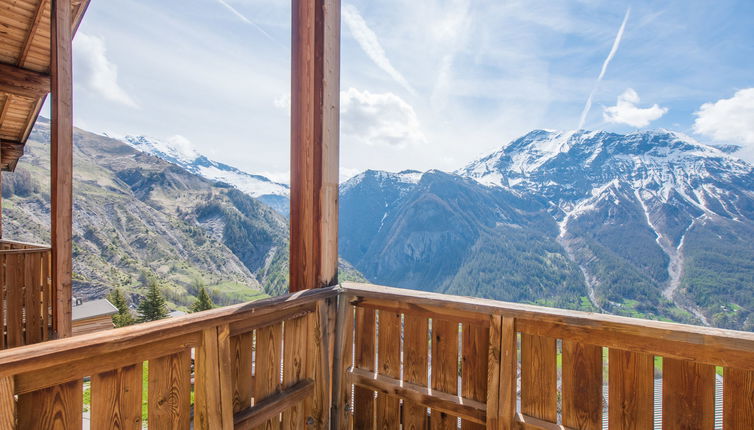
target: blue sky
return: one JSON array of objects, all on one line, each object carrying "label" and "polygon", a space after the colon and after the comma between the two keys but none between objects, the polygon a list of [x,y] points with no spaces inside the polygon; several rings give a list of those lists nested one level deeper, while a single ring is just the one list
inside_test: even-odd
[{"label": "blue sky", "polygon": [[[681,131],[707,143],[735,143],[743,146],[742,157],[754,159],[754,1],[679,1],[415,0],[343,1],[341,171],[343,178],[368,168],[396,171],[409,168],[453,170],[535,128],[576,129],[588,98],[593,92],[592,105],[582,127],[622,132],[661,127]],[[287,182],[289,156],[290,2],[285,0],[94,0],[75,40],[75,120],[80,128],[117,135],[142,134],[191,146],[217,160]]]}]

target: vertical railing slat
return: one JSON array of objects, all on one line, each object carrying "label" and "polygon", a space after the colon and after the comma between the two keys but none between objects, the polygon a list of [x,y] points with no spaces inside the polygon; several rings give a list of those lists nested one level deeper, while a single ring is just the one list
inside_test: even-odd
[{"label": "vertical railing slat", "polygon": [[714,366],[676,359],[672,359],[665,357],[663,361],[663,429],[698,430],[712,429],[714,424],[715,370]]},{"label": "vertical railing slat", "polygon": [[83,387],[81,379],[18,396],[17,408],[18,412],[18,425],[19,429],[75,430],[82,429],[83,393]]},{"label": "vertical railing slat", "polygon": [[190,349],[182,352],[148,361],[148,424],[150,430],[166,429],[173,430],[188,430],[190,423],[190,378],[191,356]]},{"label": "vertical railing slat", "polygon": [[217,327],[213,327],[202,330],[202,341],[196,352],[195,412],[194,429],[228,430],[233,428],[233,408],[231,372],[230,334],[228,324]]},{"label": "vertical railing slat", "polygon": [[93,376],[91,382],[91,427],[95,429],[141,430],[142,426],[141,420],[142,416],[142,380],[143,364],[137,364],[98,374]]},{"label": "vertical railing slat", "polygon": [[[375,371],[375,311],[372,309],[367,309],[356,307],[356,326],[355,363],[356,367],[366,370]],[[354,429],[363,430],[373,429],[375,426],[375,416],[374,391],[357,386],[354,389]]]},{"label": "vertical railing slat", "polygon": [[[379,311],[378,355],[377,368],[379,373],[395,379],[400,379],[401,314],[388,311]],[[377,429],[398,429],[400,425],[400,402],[398,398],[379,392],[376,401],[376,415]]]},{"label": "vertical railing slat", "polygon": [[[280,385],[281,365],[281,348],[282,324],[275,324],[270,326],[262,328],[256,330],[256,373],[254,390],[254,397],[255,403],[259,402],[269,395],[273,394],[278,390]],[[275,417],[256,428],[263,429],[276,429],[280,428],[279,418]]]},{"label": "vertical railing slat", "polygon": [[[488,356],[490,341],[490,332],[488,328],[466,324],[464,324],[462,335],[462,397],[475,400],[486,403],[487,398]],[[483,425],[462,420],[462,429],[467,430],[481,430],[486,427]]]},{"label": "vertical railing slat", "polygon": [[747,430],[754,429],[754,371],[729,368],[724,368],[723,382],[724,386],[723,391],[723,428],[726,430]]},{"label": "vertical railing slat", "polygon": [[1,378],[0,379],[0,428],[2,429],[13,430],[17,428],[16,423],[17,412],[16,411],[15,386],[13,376],[6,376]]},{"label": "vertical railing slat", "polygon": [[603,377],[602,347],[567,341],[563,341],[562,348],[562,420],[564,426],[582,430],[602,430],[603,393]]},{"label": "vertical railing slat", "polygon": [[[22,299],[19,285],[22,281],[23,277],[23,267],[20,263],[23,261],[20,254],[6,254],[6,311],[7,347],[10,348],[22,345],[21,326]],[[21,276],[19,277],[19,269],[21,267]]]},{"label": "vertical railing slat", "polygon": [[233,409],[234,413],[244,410],[250,407],[253,393],[252,363],[252,356],[253,332],[248,332],[231,338],[231,343],[233,386]]},{"label": "vertical railing slat", "polygon": [[[432,322],[432,347],[431,372],[432,388],[446,393],[457,394],[458,388],[458,324],[450,321],[434,318]],[[430,419],[431,429],[457,429],[457,417],[432,409]]]},{"label": "vertical railing slat", "polygon": [[6,285],[7,277],[6,278],[7,270],[6,262],[7,254],[0,254],[0,350],[5,349],[6,345],[5,333],[6,331],[6,320],[5,309],[7,305],[7,300],[6,295],[7,289]]},{"label": "vertical railing slat", "polygon": [[521,340],[521,409],[523,414],[554,423],[557,419],[557,396],[556,339],[547,337],[531,335],[523,333]]},{"label": "vertical railing slat", "polygon": [[617,430],[648,429],[653,428],[654,392],[654,359],[652,355],[614,349],[610,349],[608,359],[609,374],[608,379],[608,412],[609,428]]},{"label": "vertical railing slat", "polygon": [[[516,409],[518,385],[518,341],[515,326],[515,320],[513,317],[503,316],[500,322],[500,362],[501,370],[500,374],[499,401],[499,411],[500,421],[502,425],[494,428],[501,428],[505,430],[511,430],[515,428]],[[492,428],[488,424],[488,429]],[[495,323],[498,324],[496,319]]]},{"label": "vertical railing slat", "polygon": [[[307,377],[307,361],[313,353],[309,354],[307,334],[308,322],[307,316],[285,321],[284,334],[283,373],[283,388],[287,388],[304,379]],[[282,413],[282,429],[290,429],[305,428],[306,412],[300,403],[291,407]]]},{"label": "vertical railing slat", "polygon": [[37,343],[42,341],[41,321],[42,317],[41,298],[41,274],[42,252],[32,252],[27,255],[26,269],[27,273],[26,312],[26,335],[28,344]]},{"label": "vertical railing slat", "polygon": [[[428,318],[405,314],[404,321],[404,381],[421,386],[427,386],[428,378],[428,347],[429,343]],[[428,424],[427,408],[404,400],[403,409],[403,428],[407,430],[422,430],[427,428]]]},{"label": "vertical railing slat", "polygon": [[347,373],[353,364],[353,344],[354,308],[349,304],[347,296],[341,295],[338,302],[338,309],[336,343],[337,368],[333,372],[334,382],[333,392],[334,396],[332,416],[334,430],[350,430],[352,426],[352,401],[351,397],[352,387],[347,378]]}]

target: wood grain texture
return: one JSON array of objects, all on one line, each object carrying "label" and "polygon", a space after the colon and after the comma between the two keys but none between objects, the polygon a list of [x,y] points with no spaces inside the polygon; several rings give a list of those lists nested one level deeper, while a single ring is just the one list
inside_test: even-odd
[{"label": "wood grain texture", "polygon": [[[308,342],[307,334],[308,328],[308,321],[307,317],[302,317],[287,321],[286,320],[284,328],[283,376],[283,389],[290,387],[307,378]],[[282,413],[282,428],[288,430],[303,428],[306,421],[306,415],[302,404],[294,404]]]},{"label": "wood grain texture", "polygon": [[6,254],[6,269],[5,273],[6,279],[6,347],[11,348],[23,345],[22,324],[22,292],[20,286],[23,281],[23,254]]},{"label": "wood grain texture", "polygon": [[[282,324],[261,328],[256,331],[256,357],[254,397],[255,404],[262,401],[267,397],[274,394],[280,387],[281,365],[281,358]],[[261,429],[279,429],[281,425],[277,416],[268,420],[257,428]]]},{"label": "wood grain texture", "polygon": [[83,386],[82,381],[73,381],[68,383],[18,396],[17,406],[18,410],[18,429],[36,429],[61,430],[80,429],[82,425],[83,395]]},{"label": "wood grain texture", "polygon": [[0,379],[0,428],[5,429],[12,430],[16,428],[16,421],[17,415],[14,382],[12,377],[4,377]]},{"label": "wood grain texture", "polygon": [[307,379],[297,383],[290,387],[267,397],[259,403],[234,415],[234,430],[246,430],[253,429],[261,425],[278,416],[293,405],[298,404],[307,398],[311,397],[314,393],[314,381]]},{"label": "wood grain texture", "polygon": [[[404,381],[422,387],[426,387],[428,383],[429,341],[428,318],[411,314],[405,314],[404,319]],[[406,399],[403,404],[403,428],[409,430],[422,430],[428,428],[428,421],[427,406],[413,402]]]},{"label": "wood grain texture", "polygon": [[[6,256],[4,253],[0,253],[0,350],[6,349],[6,341],[5,337],[6,329],[6,317],[5,312],[7,304],[6,293],[7,288],[6,285],[6,273],[7,275]],[[2,178],[0,174],[0,188],[2,185]],[[0,218],[0,230],[2,227],[2,221]],[[2,197],[0,194],[0,202],[2,201]],[[3,210],[0,206],[0,212]]]},{"label": "wood grain texture", "polygon": [[190,408],[190,373],[191,359],[190,350],[185,350],[179,353],[155,359],[149,361],[148,372],[148,423],[150,429],[185,430],[189,428]]},{"label": "wood grain texture", "polygon": [[233,376],[232,380],[233,386],[233,409],[234,413],[244,410],[251,406],[251,402],[253,394],[253,383],[252,372],[253,352],[252,348],[253,342],[253,333],[249,332],[236,336],[231,337],[232,371]]},{"label": "wood grain texture", "polygon": [[608,357],[609,363],[609,391],[608,416],[610,429],[624,430],[652,428],[653,420],[654,400],[653,396],[654,388],[654,360],[652,355],[614,349],[610,349]]},{"label": "wood grain texture", "polygon": [[0,63],[0,92],[33,99],[37,99],[46,95],[50,89],[50,76],[29,70],[6,64]]},{"label": "wood grain texture", "polygon": [[[376,323],[375,318],[376,314],[373,309],[365,309],[356,307],[355,357],[355,366],[365,370],[371,371],[375,370]],[[353,423],[354,429],[376,429],[375,418],[374,390],[356,386],[354,390]]]},{"label": "wood grain texture", "polygon": [[346,430],[352,428],[352,415],[351,411],[352,401],[352,385],[346,379],[347,370],[353,365],[353,334],[355,310],[342,296],[338,298],[338,312],[336,325],[337,329],[334,358],[333,389],[333,407],[331,415],[333,430]]},{"label": "wood grain texture", "polygon": [[729,368],[725,368],[723,378],[724,385],[723,390],[723,427],[727,430],[742,430],[754,428],[754,372]]},{"label": "wood grain texture", "polygon": [[[458,324],[443,320],[432,320],[432,339],[431,376],[432,388],[450,394],[457,394],[458,388]],[[444,411],[433,409],[430,416],[430,429],[447,430],[457,428],[457,418]]]},{"label": "wood grain texture", "polygon": [[92,377],[91,386],[91,427],[97,429],[130,430],[141,430],[142,408],[142,375],[143,367],[141,363],[106,372],[100,373]]},{"label": "wood grain texture", "polygon": [[440,412],[450,416],[456,416],[475,423],[482,424],[486,421],[486,407],[484,403],[453,394],[405,382],[373,372],[355,368],[348,375],[351,381],[358,386],[367,388],[371,390],[397,397],[432,410],[434,414]]},{"label": "wood grain texture", "polygon": [[340,0],[294,0],[292,4],[292,70],[291,130],[290,279],[290,292],[337,284],[337,250],[339,137],[338,126],[339,106]]},{"label": "wood grain texture", "polygon": [[[462,335],[462,371],[462,396],[471,399],[486,403],[487,399],[488,367],[490,340],[490,333],[489,328],[470,325],[464,325]],[[462,429],[477,430],[485,429],[485,425],[462,420]]]},{"label": "wood grain texture", "polygon": [[602,379],[603,373],[602,348],[596,346],[564,341],[562,347],[562,421],[564,426],[584,430],[602,430],[602,412],[603,408]]},{"label": "wood grain texture", "polygon": [[515,328],[515,318],[504,316],[501,319],[500,365],[501,369],[500,374],[499,397],[499,412],[501,427],[490,426],[488,422],[488,428],[501,428],[507,430],[513,429],[515,424],[516,409],[518,388],[518,343],[517,334]]},{"label": "wood grain texture", "polygon": [[487,380],[487,396],[486,407],[487,411],[486,422],[486,428],[490,430],[503,428],[503,423],[501,419],[502,411],[502,397],[501,399],[503,380],[502,355],[502,317],[498,315],[490,316],[489,339],[489,347],[487,353],[488,357]]},{"label": "wood grain texture", "polygon": [[521,410],[523,414],[551,422],[557,422],[557,380],[556,357],[556,339],[552,338],[522,334],[521,339]]},{"label": "wood grain texture", "polygon": [[[400,379],[401,321],[401,314],[387,312],[379,312],[378,351],[377,368],[379,373],[394,379]],[[381,392],[377,397],[375,406],[377,429],[398,429],[400,425],[400,400],[396,397]]]},{"label": "wood grain texture", "polygon": [[667,429],[690,430],[711,430],[714,426],[715,369],[713,366],[673,359],[663,358],[663,428]]},{"label": "wood grain texture", "polygon": [[52,255],[52,277],[56,292],[56,325],[58,337],[69,337],[71,333],[72,309],[72,237],[73,231],[72,220],[73,198],[73,113],[72,38],[73,33],[71,0],[51,0],[51,78],[50,124],[51,136],[51,233]]},{"label": "wood grain texture", "polygon": [[228,325],[206,329],[202,330],[202,342],[196,351],[194,428],[201,429],[223,430],[232,429],[233,425],[232,407],[232,385],[230,381],[230,331]]}]

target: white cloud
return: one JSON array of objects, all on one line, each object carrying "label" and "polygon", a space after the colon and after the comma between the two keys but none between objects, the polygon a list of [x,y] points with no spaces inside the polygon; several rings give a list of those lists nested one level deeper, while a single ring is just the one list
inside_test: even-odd
[{"label": "white cloud", "polygon": [[196,159],[199,155],[191,141],[182,135],[177,134],[167,138],[166,141],[174,151],[171,151],[180,158],[186,160],[192,160]]},{"label": "white cloud", "polygon": [[355,168],[350,168],[341,166],[339,169],[339,179],[341,183],[345,182],[349,179],[357,175],[363,171],[363,169]]},{"label": "white cloud", "polygon": [[133,99],[118,83],[118,67],[107,58],[105,42],[102,38],[78,31],[74,43],[74,51],[77,83],[111,101],[119,103],[130,107],[137,108],[137,104]]},{"label": "white cloud", "polygon": [[693,126],[694,132],[704,135],[718,141],[738,143],[744,145],[750,150],[754,147],[754,88],[748,88],[736,92],[733,97],[703,104],[695,114],[696,118]]},{"label": "white cloud", "polygon": [[360,91],[354,88],[350,88],[346,91],[341,92],[341,131],[344,137],[363,144],[372,145],[382,145],[401,148],[410,145],[427,142],[422,132],[418,118],[412,106],[393,93],[374,94],[367,91]]},{"label": "white cloud", "polygon": [[284,93],[275,98],[273,102],[274,106],[279,109],[285,111],[290,112],[291,104],[291,97],[290,93]]},{"label": "white cloud", "polygon": [[393,66],[386,54],[376,34],[368,25],[356,7],[347,3],[342,9],[342,16],[343,20],[362,49],[376,65],[412,94],[415,92],[404,76]]},{"label": "white cloud", "polygon": [[637,106],[640,101],[638,94],[632,88],[628,88],[622,94],[618,96],[616,106],[604,107],[603,112],[604,120],[611,123],[626,124],[636,128],[644,127],[663,116],[668,110],[667,108],[658,106],[657,104],[647,108],[641,108]]},{"label": "white cloud", "polygon": [[259,25],[240,12],[224,0],[216,0],[219,4],[223,6],[242,21],[247,24],[252,26],[269,39],[275,42],[277,42],[274,38]]}]

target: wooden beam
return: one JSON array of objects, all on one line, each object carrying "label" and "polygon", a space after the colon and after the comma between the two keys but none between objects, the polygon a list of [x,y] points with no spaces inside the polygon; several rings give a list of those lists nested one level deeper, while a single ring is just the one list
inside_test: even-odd
[{"label": "wooden beam", "polygon": [[291,205],[290,214],[291,230],[290,253],[290,292],[337,284],[338,243],[339,107],[340,43],[340,0],[294,0],[292,8],[292,64],[291,147]]},{"label": "wooden beam", "polygon": [[51,0],[52,15],[51,24],[51,88],[52,92],[51,109],[51,204],[52,278],[56,294],[55,313],[56,325],[59,337],[67,337],[71,335],[72,260],[72,207],[73,155],[72,151],[73,135],[72,90],[72,19],[71,0]]},{"label": "wooden beam", "polygon": [[264,424],[267,420],[276,416],[314,394],[314,382],[310,379],[306,379],[263,399],[252,407],[250,407],[234,415],[234,425],[237,430],[254,428],[260,424]]},{"label": "wooden beam", "polygon": [[0,165],[5,170],[10,171],[14,171],[19,158],[24,154],[24,144],[19,142],[4,140],[0,139]]},{"label": "wooden beam", "polygon": [[0,63],[0,92],[3,92],[28,98],[37,99],[42,97],[50,91],[51,80],[50,76],[40,73],[4,63]]},{"label": "wooden beam", "polygon": [[19,67],[23,67],[35,36],[49,0],[40,0],[35,12],[32,24],[27,33],[23,46],[21,54],[17,60],[17,64]]}]

